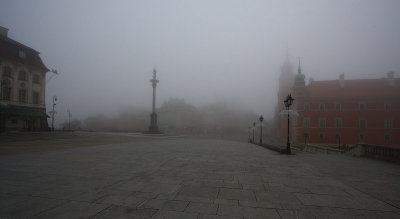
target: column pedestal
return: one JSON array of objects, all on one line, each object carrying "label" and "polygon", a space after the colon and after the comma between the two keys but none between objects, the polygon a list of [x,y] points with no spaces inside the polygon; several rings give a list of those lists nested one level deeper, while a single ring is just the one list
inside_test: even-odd
[{"label": "column pedestal", "polygon": [[152,113],[150,116],[151,121],[148,133],[151,134],[162,134],[162,132],[158,129],[157,120],[157,115],[156,113]]}]

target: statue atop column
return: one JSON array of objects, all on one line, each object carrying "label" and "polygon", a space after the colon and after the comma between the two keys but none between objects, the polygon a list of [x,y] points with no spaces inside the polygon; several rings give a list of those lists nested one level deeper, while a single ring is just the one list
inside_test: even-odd
[{"label": "statue atop column", "polygon": [[152,112],[150,116],[151,121],[148,133],[153,134],[159,134],[161,133],[159,129],[158,130],[157,119],[157,115],[155,111],[156,95],[156,87],[158,82],[159,84],[159,80],[157,80],[156,75],[157,72],[155,68],[153,71],[153,78],[149,81],[152,83],[153,91],[152,108]]}]

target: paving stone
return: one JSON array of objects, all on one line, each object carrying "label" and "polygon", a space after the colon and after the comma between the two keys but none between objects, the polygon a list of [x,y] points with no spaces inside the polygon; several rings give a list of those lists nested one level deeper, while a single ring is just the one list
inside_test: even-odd
[{"label": "paving stone", "polygon": [[190,203],[187,201],[171,200],[167,200],[162,207],[162,210],[175,211],[184,211],[188,205]]},{"label": "paving stone", "polygon": [[50,218],[48,219],[61,218],[69,219],[72,218],[87,218],[96,214],[109,207],[111,206],[107,204],[101,204],[82,202],[71,201],[66,203],[49,210],[47,210],[39,214],[34,216],[33,218]]},{"label": "paving stone", "polygon": [[186,212],[190,212],[206,214],[215,215],[217,212],[218,204],[201,203],[195,202],[190,202],[188,206],[185,211]]},{"label": "paving stone", "polygon": [[131,194],[120,193],[120,194],[115,193],[113,194],[108,194],[94,201],[96,203],[100,203],[118,205],[131,207],[135,207],[137,206],[141,203],[145,201],[145,199],[143,198],[138,198],[134,196]]},{"label": "paving stone", "polygon": [[242,217],[246,216],[246,212],[244,211],[243,207],[230,205],[224,205],[220,204],[218,208],[217,215],[226,216]]},{"label": "paving stone", "polygon": [[141,191],[147,184],[146,182],[134,180],[128,180],[130,181],[125,181],[112,186],[112,188],[121,190],[132,191]]},{"label": "paving stone", "polygon": [[184,186],[180,192],[179,191],[178,195],[181,196],[198,197],[203,198],[213,199],[217,198],[218,192],[218,188],[213,187],[195,186]]},{"label": "paving stone", "polygon": [[233,180],[234,178],[235,177],[231,174],[224,174],[210,173],[212,174],[207,174],[203,177],[206,179],[221,180]]},{"label": "paving stone", "polygon": [[238,205],[239,201],[238,200],[226,199],[215,199],[213,203],[218,204],[227,205],[231,205],[238,206],[239,204]]},{"label": "paving stone", "polygon": [[162,183],[158,184],[149,184],[145,186],[139,191],[144,192],[161,193],[168,194],[173,193],[178,190],[180,186],[176,184],[171,184]]},{"label": "paving stone", "polygon": [[197,219],[198,217],[198,213],[180,212],[174,211],[160,210],[162,211],[158,211],[152,218],[157,219],[193,219]]},{"label": "paving stone", "polygon": [[92,216],[92,218],[97,218],[95,219],[102,218],[136,218],[141,219],[139,218],[147,219],[152,217],[158,211],[154,209],[140,209],[132,208],[121,206],[116,206],[112,205],[114,206],[109,207],[95,215]]},{"label": "paving stone", "polygon": [[279,204],[275,202],[259,202],[243,201],[239,201],[239,206],[250,207],[268,208],[280,208],[283,207]]},{"label": "paving stone", "polygon": [[164,203],[168,200],[154,199],[149,199],[141,203],[138,207],[139,208],[146,208],[157,209],[161,209],[164,205]]},{"label": "paving stone", "polygon": [[262,191],[266,191],[264,184],[243,184],[242,186],[244,190]]},{"label": "paving stone", "polygon": [[252,190],[234,189],[221,188],[219,193],[218,198],[225,199],[231,199],[249,201],[255,201],[255,199],[254,194]]},{"label": "paving stone", "polygon": [[227,216],[215,215],[211,215],[199,214],[198,219],[243,219],[243,217],[239,217]]},{"label": "paving stone", "polygon": [[232,206],[226,205],[219,205],[218,211],[217,215],[228,216],[238,217],[253,218],[280,218],[278,212],[274,209],[255,208],[251,207]]},{"label": "paving stone", "polygon": [[[308,193],[320,194],[324,194],[343,195],[350,195],[346,192],[346,188],[345,188],[341,186],[324,185],[319,184],[315,185],[312,184],[307,186],[307,190],[309,191]],[[307,193],[308,192],[303,192],[303,193]]]},{"label": "paving stone", "polygon": [[239,181],[239,183],[244,184],[263,184],[264,182],[262,177],[258,175],[235,175],[235,179]]},{"label": "paving stone", "polygon": [[7,205],[3,206],[0,207],[0,218],[4,217],[5,218],[9,217],[12,218],[25,218],[33,216],[38,214],[44,211],[49,210],[62,204],[68,202],[65,200],[61,200],[51,199],[36,197],[30,197],[26,198],[26,197],[23,199],[18,201],[11,205]]},{"label": "paving stone", "polygon": [[297,197],[293,194],[289,192],[282,192],[269,191],[265,192],[261,192],[255,193],[257,200],[257,201],[264,202],[269,202],[283,204],[301,204],[301,203]]},{"label": "paving stone", "polygon": [[[308,212],[310,211],[296,210],[278,209],[278,213],[282,219],[304,219],[313,218],[317,218],[315,214],[316,213]],[[320,216],[322,215],[317,215],[319,216],[322,218],[329,218],[333,218],[332,215],[326,215],[325,213],[324,217],[322,217]]]},{"label": "paving stone", "polygon": [[208,187],[226,188],[229,188],[242,189],[242,187],[239,183],[235,182],[228,181],[228,182],[221,180],[203,180],[201,184],[202,185]]},{"label": "paving stone", "polygon": [[269,186],[268,188],[269,191],[278,192],[282,192],[299,193],[310,193],[310,190],[307,189],[302,187],[292,186],[281,185],[279,186]]},{"label": "paving stone", "polygon": [[354,208],[356,209],[361,207],[361,205],[355,201],[352,197],[348,196],[329,195],[311,194],[296,194],[296,195],[303,204],[303,205],[320,206],[333,207],[350,208]]},{"label": "paving stone", "polygon": [[148,192],[135,192],[134,191],[133,196],[140,198],[155,198],[159,195],[158,193]]}]

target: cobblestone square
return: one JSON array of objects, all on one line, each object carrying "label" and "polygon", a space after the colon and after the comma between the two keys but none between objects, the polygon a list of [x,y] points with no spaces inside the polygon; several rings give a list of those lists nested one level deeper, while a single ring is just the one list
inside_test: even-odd
[{"label": "cobblestone square", "polygon": [[[42,149],[33,150],[29,148],[24,152],[15,151],[0,156],[0,218],[116,218],[120,217],[135,218],[327,218],[400,218],[400,167],[396,164],[356,157],[303,153],[299,152],[293,156],[282,155],[253,144],[221,140],[192,139],[183,137],[142,137],[117,134],[95,134],[85,133],[86,136],[98,135],[90,144],[88,139],[84,145],[73,138],[62,143],[53,139],[32,143],[20,141],[18,146],[9,141],[1,145],[1,148],[10,147],[41,147]],[[101,140],[105,138],[132,138],[125,141]],[[46,143],[50,149],[44,149]]]}]

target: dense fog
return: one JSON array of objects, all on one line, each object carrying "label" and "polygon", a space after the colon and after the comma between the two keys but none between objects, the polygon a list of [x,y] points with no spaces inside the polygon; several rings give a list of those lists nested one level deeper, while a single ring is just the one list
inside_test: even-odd
[{"label": "dense fog", "polygon": [[[0,10],[0,25],[9,29],[9,37],[39,51],[44,64],[50,69],[56,69],[59,74],[47,73],[46,96],[47,111],[51,110],[53,95],[58,97],[56,108],[56,127],[62,127],[68,116],[69,109],[76,124],[102,130],[111,124],[113,130],[140,131],[141,123],[147,128],[151,107],[152,89],[150,81],[154,67],[160,82],[157,87],[157,109],[162,129],[179,131],[177,127],[184,127],[186,132],[194,131],[190,127],[206,126],[218,122],[224,123],[227,130],[230,126],[241,126],[231,132],[247,132],[245,128],[262,114],[268,120],[272,118],[277,101],[278,79],[281,67],[287,55],[296,69],[300,58],[303,72],[309,80],[334,80],[344,73],[346,79],[385,77],[387,72],[394,71],[395,77],[399,77],[400,67],[400,0],[315,1],[234,1],[230,0],[212,1],[61,1],[46,0],[26,1],[2,0]],[[191,112],[190,124],[168,125],[168,118],[173,117],[170,104]]]}]

